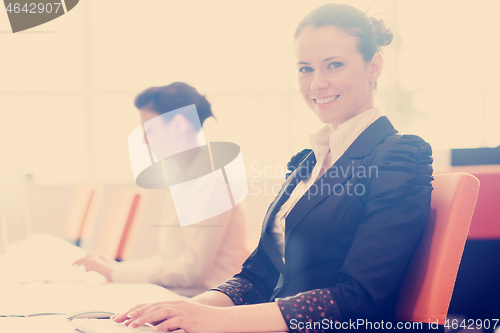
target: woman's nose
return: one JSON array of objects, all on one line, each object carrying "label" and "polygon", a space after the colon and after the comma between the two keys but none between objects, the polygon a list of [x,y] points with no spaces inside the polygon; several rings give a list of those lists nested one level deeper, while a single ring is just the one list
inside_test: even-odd
[{"label": "woman's nose", "polygon": [[315,72],[314,75],[313,79],[311,83],[310,89],[314,91],[314,90],[318,90],[327,89],[329,86],[329,82],[325,76],[319,72]]}]

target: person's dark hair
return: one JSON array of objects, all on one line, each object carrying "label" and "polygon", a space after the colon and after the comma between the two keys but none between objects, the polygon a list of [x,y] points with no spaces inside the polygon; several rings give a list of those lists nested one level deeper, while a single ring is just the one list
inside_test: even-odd
[{"label": "person's dark hair", "polygon": [[[205,96],[201,95],[194,87],[182,82],[175,82],[168,85],[160,87],[152,87],[145,90],[136,97],[134,103],[137,109],[143,109],[143,108],[154,111],[160,114],[165,114],[164,119],[169,122],[176,113],[171,113],[170,118],[168,112],[190,105],[195,104],[200,122],[202,126],[205,120],[210,117],[215,117],[212,112],[211,107]],[[188,119],[193,125],[196,124],[196,119]]]},{"label": "person's dark hair", "polygon": [[345,4],[338,4],[330,3],[319,7],[308,14],[299,23],[295,32],[295,38],[297,38],[305,27],[310,26],[314,28],[319,28],[325,26],[333,26],[357,38],[358,40],[358,51],[362,54],[365,61],[370,61],[375,53],[381,50],[382,47],[390,44],[393,39],[393,34],[391,30],[386,28],[382,19],[370,18],[360,10],[352,6]]}]

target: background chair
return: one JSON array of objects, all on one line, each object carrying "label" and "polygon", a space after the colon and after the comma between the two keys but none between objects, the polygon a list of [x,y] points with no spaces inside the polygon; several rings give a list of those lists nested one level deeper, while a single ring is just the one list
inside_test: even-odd
[{"label": "background chair", "polygon": [[410,264],[402,285],[396,310],[396,320],[402,321],[421,322],[427,327],[429,321],[440,325],[444,325],[459,265],[467,236],[479,189],[479,183],[478,179],[467,173],[434,174],[430,214],[420,242]]},{"label": "background chair", "polygon": [[95,218],[101,202],[103,193],[103,186],[100,184],[82,184],[75,187],[73,198],[66,223],[65,238],[73,244],[81,247],[85,237],[89,235],[94,228]]},{"label": "background chair", "polygon": [[120,261],[126,258],[131,246],[136,233],[137,225],[136,221],[141,209],[145,193],[142,189],[138,189],[122,190],[117,194],[110,208],[108,217],[104,223],[97,252],[106,257]]}]

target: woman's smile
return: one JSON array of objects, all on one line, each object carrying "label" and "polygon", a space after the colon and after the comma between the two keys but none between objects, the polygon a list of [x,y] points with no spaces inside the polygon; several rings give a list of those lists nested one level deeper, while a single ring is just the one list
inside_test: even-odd
[{"label": "woman's smile", "polygon": [[326,108],[333,104],[338,98],[341,95],[330,95],[332,96],[320,97],[313,99],[314,103],[316,103],[317,107],[322,108]]}]

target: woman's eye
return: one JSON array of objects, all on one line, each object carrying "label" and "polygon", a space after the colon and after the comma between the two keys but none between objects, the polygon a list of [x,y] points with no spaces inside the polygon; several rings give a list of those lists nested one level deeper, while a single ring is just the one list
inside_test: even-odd
[{"label": "woman's eye", "polygon": [[310,67],[304,66],[306,67],[301,67],[299,70],[300,73],[312,72],[314,70]]},{"label": "woman's eye", "polygon": [[329,64],[328,67],[329,68],[337,68],[342,66],[344,64],[340,62],[333,62]]}]

